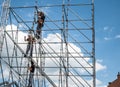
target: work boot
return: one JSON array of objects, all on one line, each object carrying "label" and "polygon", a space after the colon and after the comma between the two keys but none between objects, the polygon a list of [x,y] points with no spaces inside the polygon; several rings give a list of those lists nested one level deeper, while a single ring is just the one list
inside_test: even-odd
[{"label": "work boot", "polygon": [[40,36],[36,34],[36,38],[39,39],[40,37]]},{"label": "work boot", "polygon": [[26,57],[26,54],[23,56]]}]

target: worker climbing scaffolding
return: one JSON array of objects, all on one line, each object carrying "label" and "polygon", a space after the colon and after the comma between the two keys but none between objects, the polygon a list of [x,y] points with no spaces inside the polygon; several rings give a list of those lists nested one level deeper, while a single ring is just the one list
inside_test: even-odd
[{"label": "worker climbing scaffolding", "polygon": [[23,56],[26,57],[27,56],[29,51],[30,51],[30,57],[32,57],[33,47],[33,43],[35,42],[35,38],[30,34],[29,33],[27,40],[25,35],[24,39],[25,41],[29,41],[28,42],[26,50],[26,54]]},{"label": "worker climbing scaffolding", "polygon": [[38,17],[37,23],[36,36],[37,40],[38,39],[40,38],[41,30],[41,29],[44,25],[45,16],[43,12],[41,11],[37,11],[37,19]]},{"label": "worker climbing scaffolding", "polygon": [[29,72],[30,70],[29,78],[28,87],[32,87],[33,79],[35,69],[35,65],[33,61],[31,59],[31,67],[28,67]]}]

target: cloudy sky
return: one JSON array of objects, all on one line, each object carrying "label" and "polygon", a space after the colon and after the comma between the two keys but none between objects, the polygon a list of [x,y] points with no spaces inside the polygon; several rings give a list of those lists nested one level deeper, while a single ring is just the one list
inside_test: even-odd
[{"label": "cloudy sky", "polygon": [[[97,64],[96,62],[97,68],[95,69],[99,72],[95,73],[97,74],[97,87],[104,87],[108,85],[108,82],[112,81],[117,78],[116,77],[117,73],[120,72],[120,67],[119,69],[120,63],[119,64],[120,58],[120,45],[119,47],[120,41],[120,16],[120,9],[119,11],[120,5],[120,0],[95,0],[95,32],[96,38],[95,36],[96,44],[96,58]],[[11,3],[14,5],[17,3],[18,4],[24,4],[25,6],[28,5],[28,1],[30,0],[26,0],[24,3],[22,2]],[[47,10],[50,8],[46,8],[45,10],[46,14],[49,15],[49,14],[46,13],[51,13],[50,12],[50,10]],[[51,36],[54,37],[54,33],[53,35],[49,35],[49,37],[46,37],[46,40],[49,40]],[[0,5],[1,7],[1,3],[3,0],[0,1]],[[27,15],[30,17],[31,17],[31,14]],[[43,1],[41,0],[41,4]],[[52,3],[54,2],[50,2],[50,4]],[[75,0],[78,1],[80,0]],[[30,3],[32,3],[31,1]],[[0,12],[1,14],[1,10]]]}]

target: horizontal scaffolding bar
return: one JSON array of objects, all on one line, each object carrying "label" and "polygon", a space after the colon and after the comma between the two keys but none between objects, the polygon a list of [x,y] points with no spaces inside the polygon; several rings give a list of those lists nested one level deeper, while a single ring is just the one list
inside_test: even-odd
[{"label": "horizontal scaffolding bar", "polygon": [[[27,68],[29,67],[23,66],[9,66],[12,68]],[[46,67],[41,67],[45,69],[46,68],[52,68],[50,69],[55,68],[65,68],[63,67],[57,67],[59,66],[55,67],[48,67],[44,66]],[[68,68],[94,68],[92,67],[65,67]],[[40,68],[36,66],[35,68]]]},{"label": "horizontal scaffolding bar", "polygon": [[[40,7],[55,7],[68,6],[92,6],[92,3],[88,3],[84,4],[86,3],[74,4],[61,4],[63,3],[57,5],[53,5],[41,6],[37,6]],[[23,8],[36,8],[36,6],[26,6],[14,7],[11,6],[10,8],[16,9]]]}]

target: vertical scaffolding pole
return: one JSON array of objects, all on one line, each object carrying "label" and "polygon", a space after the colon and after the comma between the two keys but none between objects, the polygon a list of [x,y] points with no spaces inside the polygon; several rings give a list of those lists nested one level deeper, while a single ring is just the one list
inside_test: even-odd
[{"label": "vertical scaffolding pole", "polygon": [[2,4],[1,18],[0,19],[1,19],[0,26],[0,65],[2,76],[3,84],[4,82],[4,77],[3,72],[3,68],[2,64],[1,59],[2,50],[4,41],[5,33],[4,33],[6,26],[9,13],[10,1],[11,0],[4,0]]},{"label": "vertical scaffolding pole", "polygon": [[6,27],[8,17],[9,13],[10,1],[11,0],[4,0],[3,4],[2,5],[1,17],[0,28],[1,26],[0,31],[0,55],[1,57],[2,48],[4,40],[4,31]]},{"label": "vertical scaffolding pole", "polygon": [[95,26],[94,19],[94,0],[92,0],[92,28],[93,36],[92,34],[93,42],[93,46],[92,50],[93,56],[93,87],[96,87],[96,68],[95,70],[96,65],[95,52],[95,29],[94,24]]},{"label": "vertical scaffolding pole", "polygon": [[69,56],[68,49],[68,7],[67,7],[69,4],[69,0],[65,1],[66,0],[63,0],[62,9],[62,23],[63,27],[61,32],[62,42],[63,47],[62,45],[63,51],[62,55],[63,54],[64,55],[62,60],[63,62],[64,71],[63,69],[64,72],[64,75],[63,86],[68,87],[68,77],[69,73],[68,75],[69,71],[69,59],[68,54]]}]

